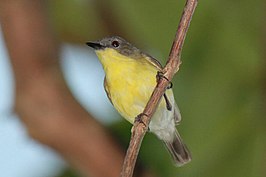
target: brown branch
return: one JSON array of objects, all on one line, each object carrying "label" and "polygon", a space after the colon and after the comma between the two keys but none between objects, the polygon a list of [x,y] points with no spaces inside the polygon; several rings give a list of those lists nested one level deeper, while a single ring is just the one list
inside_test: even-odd
[{"label": "brown branch", "polygon": [[176,34],[167,63],[163,70],[164,76],[169,79],[167,80],[163,78],[159,79],[150,99],[147,104],[143,112],[144,113],[140,115],[143,122],[136,122],[132,129],[132,133],[130,142],[124,162],[121,174],[122,177],[132,177],[138,153],[143,139],[147,131],[148,127],[144,125],[149,125],[151,118],[155,111],[158,105],[160,100],[164,93],[170,81],[178,70],[181,63],[180,56],[181,58],[181,53],[184,41],[192,16],[197,5],[197,0],[187,0]]}]

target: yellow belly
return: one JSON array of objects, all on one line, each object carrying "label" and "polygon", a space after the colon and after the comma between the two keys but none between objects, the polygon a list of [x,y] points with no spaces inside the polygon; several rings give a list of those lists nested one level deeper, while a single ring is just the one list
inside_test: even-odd
[{"label": "yellow belly", "polygon": [[136,116],[142,112],[156,84],[156,75],[157,71],[154,69],[151,70],[144,67],[146,66],[140,66],[144,68],[129,68],[128,66],[126,70],[120,69],[116,72],[106,73],[106,80],[109,94],[111,98],[113,104],[120,114],[130,122],[133,123]]},{"label": "yellow belly", "polygon": [[110,53],[114,50],[106,51],[102,52],[100,50],[97,54],[102,64],[106,74],[106,83],[105,87],[114,106],[121,115],[130,122],[133,123],[136,116],[142,112],[145,106],[149,99],[152,92],[156,85],[156,76],[158,69],[154,66],[149,63],[145,58],[141,59],[134,59],[128,58],[117,53]]}]

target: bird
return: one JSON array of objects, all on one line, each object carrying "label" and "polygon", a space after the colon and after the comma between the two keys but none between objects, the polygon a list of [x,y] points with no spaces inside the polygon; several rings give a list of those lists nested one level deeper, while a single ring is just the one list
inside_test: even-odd
[{"label": "bird", "polygon": [[[86,44],[94,50],[103,67],[105,73],[104,86],[107,96],[114,107],[126,120],[133,124],[138,117],[143,111],[157,83],[158,76],[162,73],[163,68],[159,61],[139,49],[121,37],[117,36],[111,36],[99,40],[86,42]],[[163,141],[166,148],[169,152],[176,166],[181,166],[191,161],[191,154],[181,137],[176,128],[176,126],[180,124],[181,116],[179,109],[175,101],[173,91],[171,87],[168,87],[165,92],[163,98],[161,99],[157,109],[152,117],[149,125],[148,126],[149,131],[156,135],[159,139]]]}]

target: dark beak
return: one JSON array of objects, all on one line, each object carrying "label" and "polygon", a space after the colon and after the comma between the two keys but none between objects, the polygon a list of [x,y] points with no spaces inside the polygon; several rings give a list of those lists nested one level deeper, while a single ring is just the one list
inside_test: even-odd
[{"label": "dark beak", "polygon": [[96,50],[99,50],[104,48],[105,47],[98,42],[87,42],[86,44],[90,47],[91,47]]}]

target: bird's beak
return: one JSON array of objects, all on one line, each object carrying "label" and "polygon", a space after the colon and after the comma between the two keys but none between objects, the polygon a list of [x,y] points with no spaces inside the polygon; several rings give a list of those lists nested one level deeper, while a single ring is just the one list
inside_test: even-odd
[{"label": "bird's beak", "polygon": [[91,47],[96,50],[99,50],[104,48],[105,47],[98,42],[87,42],[86,44],[90,47]]}]

